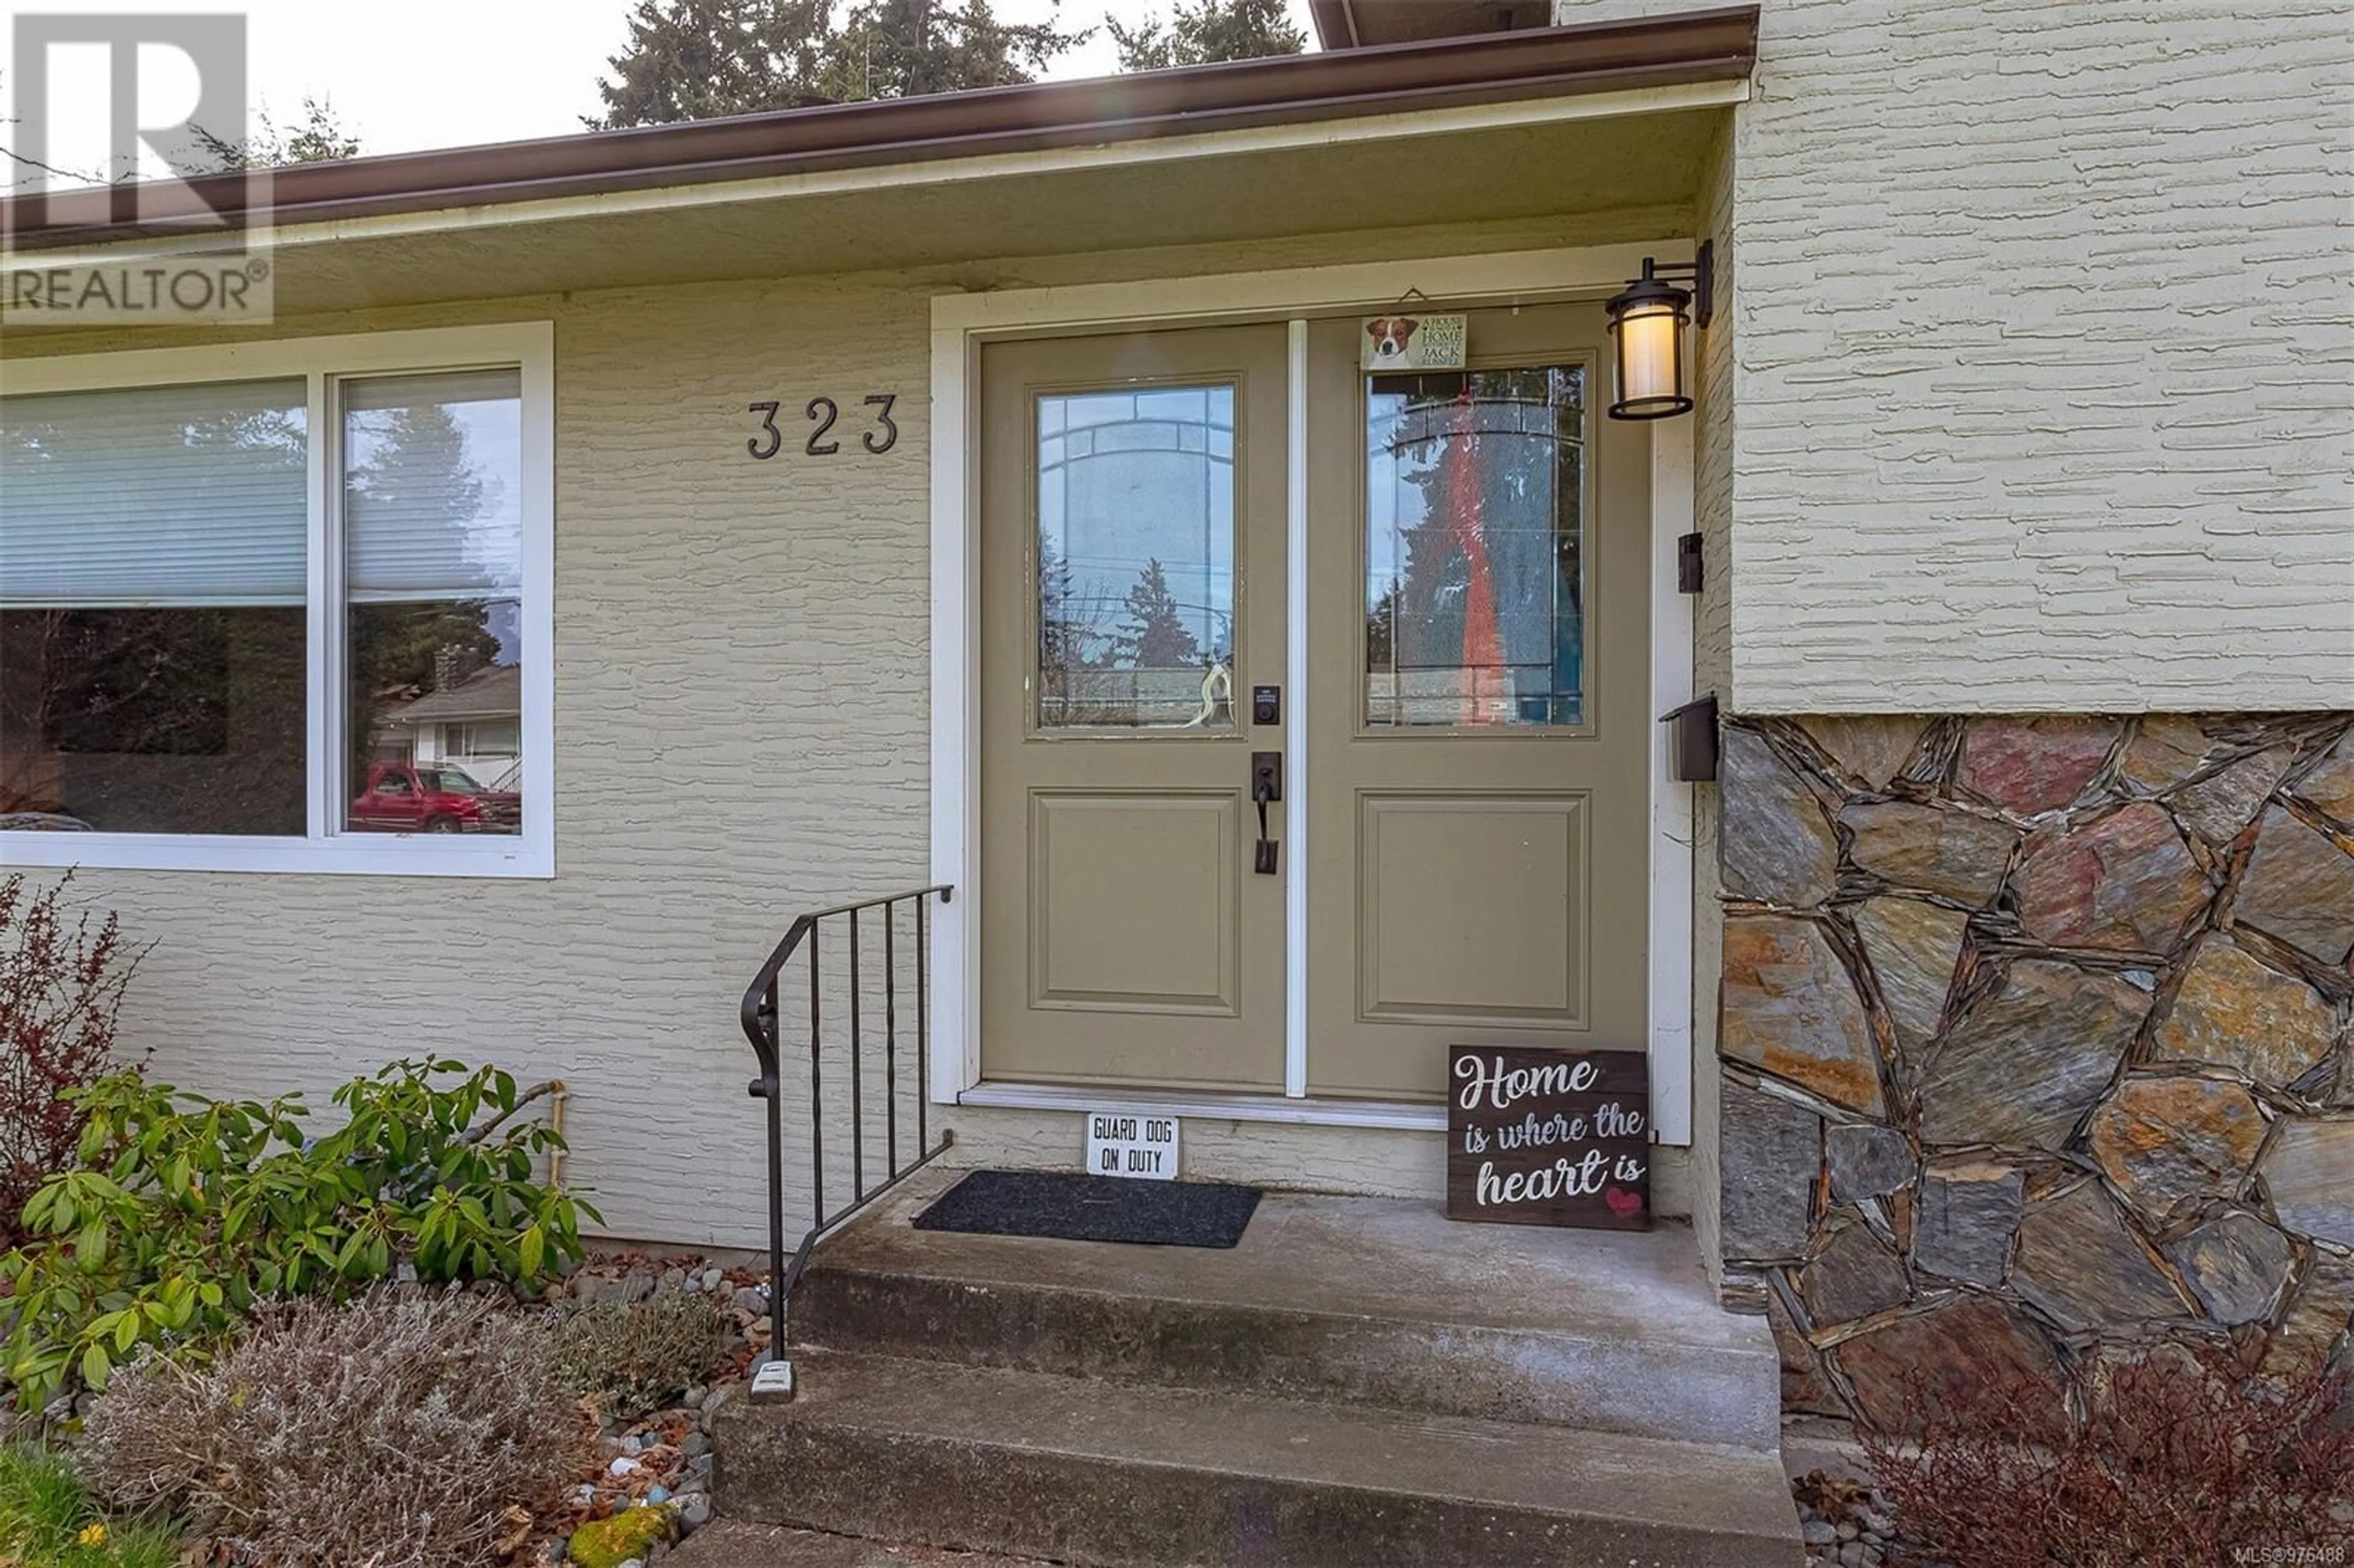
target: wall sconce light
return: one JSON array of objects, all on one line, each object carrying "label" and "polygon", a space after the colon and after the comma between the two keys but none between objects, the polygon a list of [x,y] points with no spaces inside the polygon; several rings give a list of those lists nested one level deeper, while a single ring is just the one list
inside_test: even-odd
[{"label": "wall sconce light", "polygon": [[[1694,320],[1704,330],[1712,319],[1712,241],[1702,240],[1691,263],[1658,264],[1649,257],[1643,260],[1641,276],[1605,304],[1613,340],[1616,397],[1606,410],[1610,418],[1628,421],[1685,415],[1695,406],[1684,385],[1684,331]],[[1690,291],[1663,280],[1662,276],[1691,280]]]}]

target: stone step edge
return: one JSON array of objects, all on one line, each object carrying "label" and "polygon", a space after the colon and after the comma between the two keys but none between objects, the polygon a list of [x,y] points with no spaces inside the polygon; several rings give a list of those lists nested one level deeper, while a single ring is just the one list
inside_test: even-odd
[{"label": "stone step edge", "polygon": [[[1408,1412],[1305,1399],[1118,1383],[1060,1373],[995,1368],[868,1352],[818,1351],[801,1353],[797,1370],[803,1394],[788,1404],[755,1404],[734,1401],[726,1418],[731,1425],[765,1419],[832,1426],[897,1441],[931,1441],[1024,1456],[1246,1479],[1485,1508],[1569,1520],[1594,1520],[1638,1526],[1680,1523],[1643,1512],[1416,1485],[1393,1474],[1377,1482],[1317,1474],[1303,1466],[1286,1470],[1234,1463],[1165,1458],[1131,1452],[1116,1444],[1055,1442],[1020,1437],[1005,1427],[988,1432],[949,1431],[928,1421],[878,1419],[857,1404],[810,1398],[835,1375],[870,1371],[928,1380],[939,1384],[1048,1391],[1111,1390],[1144,1405],[1222,1407],[1235,1414],[1287,1412],[1342,1426],[1390,1425],[1402,1430],[1451,1429],[1456,1436],[1502,1444],[1517,1440],[1562,1448],[1605,1448],[1649,1459],[1646,1473],[1667,1476],[1687,1473],[1689,1467],[1729,1466],[1755,1471],[1760,1493],[1790,1509],[1787,1540],[1797,1541],[1796,1511],[1778,1455],[1756,1448],[1459,1416],[1419,1416]],[[1562,1472],[1564,1479],[1580,1475],[1574,1465]]]},{"label": "stone step edge", "polygon": [[[1067,1296],[1098,1301],[1165,1302],[1188,1308],[1229,1310],[1239,1316],[1264,1316],[1441,1330],[1469,1330],[1495,1335],[1612,1346],[1631,1342],[1622,1334],[1551,1326],[1488,1324],[1421,1314],[1303,1308],[1234,1300],[1212,1295],[1160,1294],[1141,1295],[1128,1291],[1044,1281],[986,1279],[931,1269],[879,1268],[850,1264],[829,1264],[822,1248],[814,1254],[795,1289],[796,1296],[816,1279],[826,1277],[868,1281],[909,1280],[938,1287],[1047,1296]],[[1662,1350],[1779,1367],[1779,1354],[1769,1345],[1751,1346],[1692,1343],[1666,1337],[1640,1340]],[[791,1303],[788,1302],[788,1327],[791,1321]]]},{"label": "stone step edge", "polygon": [[[1472,1332],[1507,1341],[1614,1357],[1628,1353],[1631,1341],[1602,1332],[1546,1328],[1470,1325],[1410,1315],[1347,1312],[1169,1296],[1140,1297],[1119,1291],[1023,1280],[978,1282],[952,1273],[837,1266],[822,1272],[813,1265],[803,1284],[823,1289],[827,1280],[847,1282],[854,1288],[911,1283],[952,1298],[978,1290],[1009,1303],[1062,1298],[1118,1306],[1131,1303],[1140,1314],[1157,1302],[1243,1318],[1364,1328],[1376,1331]],[[1280,1397],[1307,1403],[1467,1419],[1501,1419],[1541,1427],[1755,1452],[1776,1452],[1779,1440],[1781,1358],[1770,1346],[1691,1345],[1670,1340],[1642,1341],[1667,1363],[1658,1376],[1701,1368],[1718,1379],[1755,1378],[1759,1386],[1758,1413],[1746,1439],[1716,1440],[1694,1435],[1706,1420],[1666,1421],[1627,1417],[1612,1425],[1592,1413],[1551,1415],[1531,1412],[1493,1418],[1460,1404],[1347,1395],[1333,1377],[1321,1388],[1288,1388]],[[1055,1364],[1084,1359],[1084,1347],[992,1356],[953,1342],[915,1336],[889,1324],[878,1331],[855,1316],[847,1332],[830,1331],[826,1324],[797,1333],[789,1315],[788,1336],[790,1351],[886,1356],[941,1364],[1072,1377],[1145,1390],[1233,1387],[1238,1379],[1137,1376],[1133,1368],[1113,1370]],[[1619,1378],[1642,1375],[1621,1369]],[[1129,1361],[1150,1364],[1149,1354]]]}]

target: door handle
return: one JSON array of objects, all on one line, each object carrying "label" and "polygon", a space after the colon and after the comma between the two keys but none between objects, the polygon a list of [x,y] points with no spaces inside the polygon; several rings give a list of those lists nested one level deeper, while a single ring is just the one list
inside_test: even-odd
[{"label": "door handle", "polygon": [[1258,834],[1254,852],[1254,872],[1259,874],[1277,874],[1279,863],[1278,844],[1270,837],[1267,807],[1283,800],[1283,757],[1280,751],[1267,750],[1251,753],[1251,795],[1257,810]]},{"label": "door handle", "polygon": [[1280,751],[1264,750],[1251,753],[1252,782],[1252,799],[1261,804],[1282,801],[1283,797],[1283,755]]}]

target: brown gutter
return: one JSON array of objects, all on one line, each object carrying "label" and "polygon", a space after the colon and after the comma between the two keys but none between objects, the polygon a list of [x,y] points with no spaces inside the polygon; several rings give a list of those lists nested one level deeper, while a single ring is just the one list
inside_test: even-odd
[{"label": "brown gutter", "polygon": [[[281,168],[270,180],[269,221],[284,225],[1079,145],[1098,145],[1266,125],[1744,78],[1754,65],[1758,8],[1747,5],[1668,16],[1411,43],[1066,82],[1030,84],[927,97],[814,107],[723,119]],[[0,201],[0,232],[16,249],[107,242],[165,229],[113,218],[104,187]],[[248,182],[232,174],[150,193],[154,218],[241,214]]]}]

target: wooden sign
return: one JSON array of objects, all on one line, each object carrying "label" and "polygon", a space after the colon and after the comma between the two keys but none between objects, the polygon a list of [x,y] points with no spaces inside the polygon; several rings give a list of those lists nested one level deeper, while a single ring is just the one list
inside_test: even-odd
[{"label": "wooden sign", "polygon": [[1459,1220],[1617,1229],[1648,1229],[1650,1224],[1649,1065],[1643,1052],[1450,1046],[1447,1186],[1447,1216]]}]

